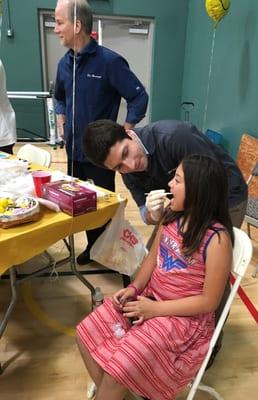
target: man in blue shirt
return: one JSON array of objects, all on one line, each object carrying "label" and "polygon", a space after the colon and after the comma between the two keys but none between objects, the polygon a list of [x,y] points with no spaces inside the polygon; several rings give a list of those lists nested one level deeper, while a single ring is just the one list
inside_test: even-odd
[{"label": "man in blue shirt", "polygon": [[172,178],[176,169],[184,157],[193,154],[207,155],[221,161],[228,177],[229,193],[229,205],[230,215],[234,226],[240,227],[244,219],[247,202],[247,186],[242,174],[234,160],[219,146],[210,141],[208,137],[198,130],[193,124],[185,122],[172,120],[157,121],[144,127],[126,131],[122,126],[112,121],[100,120],[89,124],[84,139],[84,145],[86,154],[93,163],[101,167],[120,172],[126,185],[139,208],[143,219],[148,224],[157,224],[162,216],[166,194],[169,190],[168,183]]},{"label": "man in blue shirt", "polygon": [[[125,98],[127,105],[127,115],[124,125],[125,129],[130,129],[144,117],[148,102],[148,96],[142,84],[130,69],[126,60],[118,54],[98,44],[91,36],[92,26],[92,12],[86,0],[76,0],[76,18],[74,18],[74,6],[75,0],[58,0],[55,12],[55,33],[59,36],[61,44],[69,49],[58,65],[55,89],[57,124],[59,135],[64,138],[68,159],[68,174],[79,178],[83,180],[92,179],[96,185],[115,191],[115,172],[102,169],[92,164],[86,157],[82,149],[82,135],[89,123],[102,118],[116,121],[120,105],[121,97]],[[95,230],[87,231],[88,244],[86,250],[76,259],[79,265],[90,263],[89,250],[104,229],[104,227]]]}]

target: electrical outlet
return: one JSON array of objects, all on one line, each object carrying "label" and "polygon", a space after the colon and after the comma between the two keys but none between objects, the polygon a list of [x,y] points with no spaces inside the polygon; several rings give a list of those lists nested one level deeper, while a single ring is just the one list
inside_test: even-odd
[{"label": "electrical outlet", "polygon": [[13,29],[7,29],[7,37],[8,37],[12,38],[14,36],[14,32]]}]

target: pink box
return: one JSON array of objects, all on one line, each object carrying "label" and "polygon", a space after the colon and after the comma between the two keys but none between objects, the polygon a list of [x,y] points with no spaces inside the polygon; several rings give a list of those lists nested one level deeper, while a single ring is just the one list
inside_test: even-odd
[{"label": "pink box", "polygon": [[77,183],[62,180],[59,181],[47,183],[42,186],[43,196],[46,199],[58,204],[62,211],[70,215],[75,216],[81,215],[88,212],[96,210],[97,206],[97,196],[96,192],[84,187]]}]

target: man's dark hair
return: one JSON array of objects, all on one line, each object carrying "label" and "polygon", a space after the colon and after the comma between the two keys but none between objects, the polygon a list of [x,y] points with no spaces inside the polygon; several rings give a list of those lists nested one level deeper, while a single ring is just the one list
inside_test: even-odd
[{"label": "man's dark hair", "polygon": [[[92,11],[87,1],[85,0],[76,0],[76,17],[81,23],[84,30],[87,35],[90,35],[92,31],[93,19]],[[69,18],[71,22],[74,22],[74,12],[75,0],[70,0],[68,7]]]},{"label": "man's dark hair", "polygon": [[183,239],[183,248],[185,255],[189,255],[198,249],[206,232],[214,223],[218,222],[225,226],[228,231],[233,243],[233,229],[231,219],[229,214],[228,193],[228,179],[227,174],[222,164],[219,160],[207,156],[199,155],[191,155],[186,157],[182,161],[182,166],[184,174],[185,188],[185,193],[184,210],[181,212],[174,212],[169,210],[164,219],[164,224],[170,223],[176,219],[181,217],[181,227]]},{"label": "man's dark hair", "polygon": [[132,139],[126,132],[123,126],[113,121],[104,119],[102,120],[98,120],[89,124],[85,131],[83,139],[83,149],[89,161],[98,166],[105,168],[104,163],[107,158],[111,148],[114,145],[118,142],[120,142],[125,139]]}]

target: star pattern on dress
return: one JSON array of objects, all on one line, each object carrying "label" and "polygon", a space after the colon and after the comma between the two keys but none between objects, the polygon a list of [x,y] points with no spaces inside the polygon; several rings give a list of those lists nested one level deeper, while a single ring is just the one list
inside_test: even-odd
[{"label": "star pattern on dress", "polygon": [[187,268],[187,263],[178,258],[173,258],[173,256],[168,254],[170,253],[169,252],[167,248],[161,245],[160,248],[160,254],[163,259],[163,261],[161,267],[163,269],[166,271],[169,271],[173,269],[178,269],[178,270]]}]

